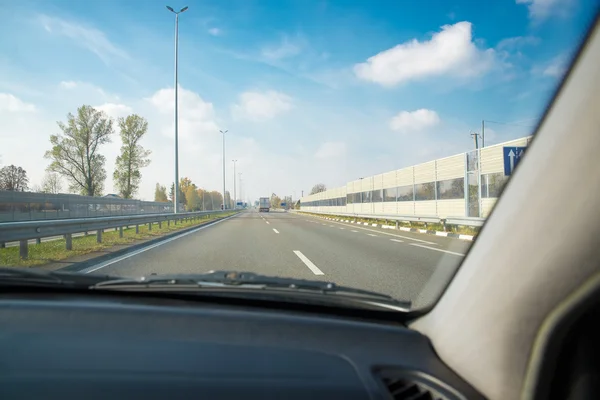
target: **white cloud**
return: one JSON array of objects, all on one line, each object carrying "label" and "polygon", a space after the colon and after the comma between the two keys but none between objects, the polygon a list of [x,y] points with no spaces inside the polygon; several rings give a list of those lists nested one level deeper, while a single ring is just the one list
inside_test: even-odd
[{"label": "white cloud", "polygon": [[125,117],[133,113],[133,109],[127,105],[121,104],[110,103],[106,103],[98,106],[94,106],[95,109],[105,112],[109,116],[116,120],[117,118],[121,117]]},{"label": "white cloud", "polygon": [[281,42],[275,46],[269,46],[265,47],[261,50],[261,54],[265,59],[274,61],[295,56],[299,54],[302,50],[303,45],[301,40],[297,39],[292,39],[287,36],[283,36]]},{"label": "white cloud", "polygon": [[322,159],[328,159],[340,157],[346,154],[346,144],[343,142],[323,142],[317,150],[315,154],[315,158]]},{"label": "white cloud", "polygon": [[438,115],[435,111],[426,109],[419,109],[411,112],[407,111],[402,111],[395,116],[390,121],[390,129],[403,133],[418,132],[435,126],[440,123],[440,119]]},{"label": "white cloud", "polygon": [[91,27],[87,27],[77,23],[71,22],[58,18],[45,15],[38,15],[38,20],[47,32],[69,38],[76,44],[83,47],[97,55],[105,64],[109,65],[113,59],[117,58],[122,59],[129,59],[129,55],[123,50],[118,47],[111,42],[102,31]]},{"label": "white cloud", "polygon": [[516,4],[523,4],[527,5],[530,19],[539,22],[553,15],[565,15],[573,3],[573,0],[516,0]]},{"label": "white cloud", "polygon": [[431,40],[420,42],[415,39],[401,44],[370,57],[366,62],[354,65],[354,71],[356,76],[364,80],[373,82],[390,87],[405,82],[425,78],[445,75],[466,77],[479,75],[492,68],[495,58],[495,51],[491,49],[483,50],[478,48],[472,40],[472,26],[470,22],[463,21],[452,25],[445,25],[440,32],[433,34]]},{"label": "white cloud", "polygon": [[222,34],[222,30],[218,28],[214,27],[207,30],[210,35],[217,36],[218,36]]},{"label": "white cloud", "polygon": [[544,67],[542,71],[542,75],[551,77],[560,78],[564,75],[567,69],[567,57],[564,55],[559,55],[553,59]]},{"label": "white cloud", "polygon": [[0,112],[5,111],[13,113],[20,112],[32,112],[36,111],[36,107],[32,104],[27,103],[13,95],[8,93],[0,93]]},{"label": "white cloud", "polygon": [[512,50],[520,48],[527,45],[536,45],[540,43],[540,38],[533,36],[519,36],[515,37],[512,37],[501,40],[496,47],[499,50]]},{"label": "white cloud", "polygon": [[271,119],[282,113],[286,112],[293,108],[292,98],[286,94],[276,91],[270,90],[265,92],[245,92],[240,94],[238,103],[232,107],[232,114],[237,118],[248,119],[254,121],[263,121]]}]

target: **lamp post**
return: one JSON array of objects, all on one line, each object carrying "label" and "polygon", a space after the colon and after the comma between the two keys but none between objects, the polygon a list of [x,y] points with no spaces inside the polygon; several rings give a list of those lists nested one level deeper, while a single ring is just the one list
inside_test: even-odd
[{"label": "lamp post", "polygon": [[174,206],[174,213],[177,213],[178,198],[179,190],[178,165],[178,18],[179,14],[184,12],[189,8],[186,6],[177,12],[170,5],[165,7],[176,16],[175,21],[175,86],[174,90],[175,94],[174,117],[175,133],[175,177],[173,198]]},{"label": "lamp post", "polygon": [[234,183],[233,189],[234,187],[233,199],[234,205],[234,209],[237,208],[236,186],[236,162],[239,160],[232,160],[233,164],[233,169],[234,169],[233,173]]},{"label": "lamp post", "polygon": [[220,130],[222,134],[223,138],[223,211],[226,207],[225,206],[225,195],[226,181],[226,177],[225,158],[225,133],[229,132],[226,130],[224,131]]}]

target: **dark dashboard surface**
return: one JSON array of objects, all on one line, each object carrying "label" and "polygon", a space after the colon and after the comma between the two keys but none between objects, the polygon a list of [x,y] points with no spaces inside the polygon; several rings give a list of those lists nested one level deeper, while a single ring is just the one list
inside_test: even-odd
[{"label": "dark dashboard surface", "polygon": [[476,392],[443,364],[436,356],[427,338],[400,325],[297,312],[290,312],[166,299],[120,296],[23,294],[0,296],[0,398],[249,398],[297,399],[306,398],[382,399],[391,397],[375,370],[391,368],[423,374],[442,385],[454,388],[464,398],[479,398]]}]

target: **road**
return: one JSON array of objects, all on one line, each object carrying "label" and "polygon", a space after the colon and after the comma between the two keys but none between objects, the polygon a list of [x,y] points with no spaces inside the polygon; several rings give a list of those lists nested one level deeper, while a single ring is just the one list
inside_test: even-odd
[{"label": "road", "polygon": [[191,273],[202,273],[211,270],[234,270],[289,277],[332,281],[338,284],[361,288],[391,295],[398,299],[413,300],[425,283],[437,269],[452,271],[462,260],[471,243],[456,239],[334,222],[298,214],[280,212],[260,213],[256,211],[248,211],[210,226],[202,228],[139,253],[135,252],[109,264],[100,264],[82,272],[109,274],[130,277],[152,274]]}]

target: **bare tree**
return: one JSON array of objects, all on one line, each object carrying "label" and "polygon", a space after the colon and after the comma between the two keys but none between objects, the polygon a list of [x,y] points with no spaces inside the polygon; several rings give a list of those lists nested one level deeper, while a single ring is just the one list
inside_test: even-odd
[{"label": "bare tree", "polygon": [[47,193],[56,194],[62,192],[62,183],[60,177],[57,173],[47,172],[42,181],[41,190],[42,192]]},{"label": "bare tree", "polygon": [[18,191],[22,192],[28,190],[28,186],[29,182],[26,171],[22,168],[14,165],[10,165],[0,169],[0,190]]},{"label": "bare tree", "polygon": [[327,189],[325,184],[321,183],[314,185],[310,193],[311,195],[314,194],[326,191]]}]

